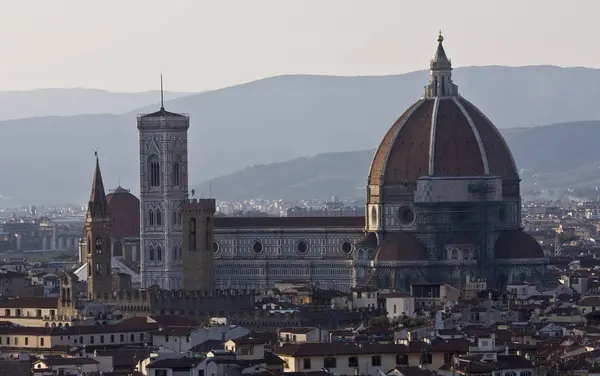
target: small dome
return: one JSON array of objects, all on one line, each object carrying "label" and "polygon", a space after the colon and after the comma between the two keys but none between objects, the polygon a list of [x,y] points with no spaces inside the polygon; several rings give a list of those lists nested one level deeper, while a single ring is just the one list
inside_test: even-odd
[{"label": "small dome", "polygon": [[374,261],[428,261],[428,255],[427,251],[423,245],[418,239],[408,232],[396,232],[386,234],[384,240],[380,245],[375,256]]},{"label": "small dome", "polygon": [[140,200],[126,189],[119,187],[107,195],[106,198],[108,205],[112,224],[111,233],[111,237],[116,238],[134,237],[138,238],[140,234]]},{"label": "small dome", "polygon": [[544,257],[544,254],[540,244],[531,236],[522,230],[513,230],[504,232],[497,239],[494,246],[495,258],[498,259],[509,259],[532,258],[540,258]]}]

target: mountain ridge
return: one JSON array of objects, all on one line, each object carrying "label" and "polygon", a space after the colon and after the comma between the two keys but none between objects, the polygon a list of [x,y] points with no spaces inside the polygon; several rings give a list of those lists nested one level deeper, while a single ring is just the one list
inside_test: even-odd
[{"label": "mountain ridge", "polygon": [[[188,135],[190,185],[237,171],[252,164],[263,164],[323,153],[370,149],[376,146],[390,126],[406,108],[421,96],[428,79],[426,70],[401,75],[356,77],[295,75],[274,77],[208,92],[187,95],[166,101],[165,106],[169,111],[188,113],[191,117],[191,125]],[[20,203],[34,203],[40,205],[67,201],[84,203],[89,192],[94,164],[93,152],[98,149],[106,187],[122,185],[137,194],[139,183],[138,133],[136,126],[136,114],[158,110],[158,96],[139,106],[114,115],[106,114],[25,118],[0,122],[4,144],[0,151],[0,192]],[[600,119],[600,110],[594,98],[600,97],[600,71],[589,68],[560,68],[548,66],[455,68],[454,79],[461,94],[468,98],[501,128],[505,128],[583,120]],[[534,145],[529,147],[534,151],[541,146]]]}]

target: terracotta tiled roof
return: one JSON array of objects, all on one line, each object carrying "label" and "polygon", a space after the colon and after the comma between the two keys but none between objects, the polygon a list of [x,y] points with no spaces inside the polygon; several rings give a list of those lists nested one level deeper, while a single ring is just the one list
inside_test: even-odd
[{"label": "terracotta tiled roof", "polygon": [[401,231],[386,234],[383,241],[379,247],[375,256],[375,261],[424,261],[428,259],[427,251],[423,245],[418,239],[408,232]]},{"label": "terracotta tiled roof", "polygon": [[[460,176],[480,176],[489,175],[507,178],[518,179],[518,173],[513,157],[506,143],[497,129],[475,106],[462,97],[422,98],[408,109],[392,126],[384,137],[374,156],[369,176],[369,185],[402,184],[406,181],[414,182],[421,176],[437,176],[441,177]],[[436,113],[435,99],[439,100]],[[486,174],[484,162],[487,163],[488,173]]]},{"label": "terracotta tiled roof", "polygon": [[7,308],[17,308],[21,309],[26,308],[49,309],[56,309],[58,306],[58,297],[21,297],[19,298],[0,299],[0,308],[4,309]]},{"label": "terracotta tiled roof", "polygon": [[539,243],[532,237],[524,231],[516,230],[504,231],[498,238],[495,243],[494,249],[496,259],[539,258],[544,257],[543,251]]},{"label": "terracotta tiled roof", "polygon": [[139,199],[128,191],[120,187],[106,196],[112,225],[111,232],[111,237],[116,238],[135,237],[139,237],[140,229],[140,203]]}]

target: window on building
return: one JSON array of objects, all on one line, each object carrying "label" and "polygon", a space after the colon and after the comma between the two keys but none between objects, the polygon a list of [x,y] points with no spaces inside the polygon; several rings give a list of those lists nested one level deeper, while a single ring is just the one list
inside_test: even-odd
[{"label": "window on building", "polygon": [[205,376],[205,374],[204,370],[199,370],[198,372],[198,376]]},{"label": "window on building", "polygon": [[14,345],[17,346],[19,345],[18,337],[14,337]]},{"label": "window on building", "polygon": [[520,374],[520,376],[531,376],[531,372],[529,371],[521,371]]},{"label": "window on building", "polygon": [[90,336],[90,342],[88,343],[93,344],[94,342],[94,336],[92,336],[94,335]]},{"label": "window on building", "polygon": [[24,340],[25,346],[28,346],[29,344],[28,337],[25,337]]},{"label": "window on building", "polygon": [[125,342],[124,334],[120,334],[120,341],[121,343]]},{"label": "window on building", "polygon": [[79,339],[79,343],[82,344],[84,343],[83,336],[80,336]]},{"label": "window on building", "polygon": [[101,254],[102,252],[102,241],[101,237],[97,237],[95,240],[95,248],[96,254]]},{"label": "window on building", "polygon": [[393,308],[393,313],[396,314],[397,312],[397,307],[394,303]]},{"label": "window on building", "polygon": [[144,340],[144,333],[140,333],[139,338],[140,338],[140,342],[143,342]]},{"label": "window on building", "polygon": [[159,369],[155,370],[155,376],[167,376],[167,370],[164,370]]},{"label": "window on building", "polygon": [[338,367],[337,366],[337,359],[333,357],[325,357],[324,360],[324,368],[330,369]]},{"label": "window on building", "polygon": [[104,343],[104,335],[100,335],[100,343]]},{"label": "window on building", "polygon": [[408,355],[404,354],[400,354],[396,355],[396,365],[408,365]]},{"label": "window on building", "polygon": [[9,345],[11,344],[10,337],[6,337],[6,344]]},{"label": "window on building", "polygon": [[162,210],[158,209],[156,211],[156,225],[158,226],[162,225],[162,218],[161,211]]},{"label": "window on building", "polygon": [[157,246],[156,251],[156,256],[157,262],[162,262],[162,248],[159,246]]},{"label": "window on building", "polygon": [[381,362],[382,360],[380,355],[374,355],[376,356],[372,356],[372,361],[371,359],[372,366],[381,366]]},{"label": "window on building", "polygon": [[45,346],[44,340],[45,340],[42,336],[40,339],[40,345],[41,347]]},{"label": "window on building", "polygon": [[156,187],[160,186],[160,165],[158,157],[155,155],[153,155],[149,157],[149,182],[151,187]]},{"label": "window on building", "polygon": [[149,260],[151,261],[155,261],[155,257],[154,250],[153,246],[150,246],[149,249],[148,254],[149,252]]},{"label": "window on building", "polygon": [[110,343],[114,343],[114,335],[111,334],[110,337]]},{"label": "window on building", "polygon": [[173,163],[172,168],[172,184],[177,187],[181,185],[181,166],[177,156],[176,159]]},{"label": "window on building", "polygon": [[171,225],[176,225],[177,223],[177,211],[174,210],[172,213]]},{"label": "window on building", "polygon": [[348,366],[351,367],[358,367],[359,363],[358,362],[358,357],[354,356],[350,356],[348,360]]},{"label": "window on building", "polygon": [[165,335],[165,342],[169,342],[169,335]]},{"label": "window on building", "polygon": [[189,223],[189,248],[193,250],[196,249],[196,219],[194,218],[190,218]]},{"label": "window on building", "polygon": [[130,340],[131,342],[135,342],[135,338],[133,333],[131,334],[130,335]]},{"label": "window on building", "polygon": [[148,225],[153,226],[154,224],[154,212],[151,208],[148,212]]},{"label": "window on building", "polygon": [[177,261],[178,259],[178,247],[179,246],[175,245],[173,247],[172,259],[173,261]]},{"label": "window on building", "polygon": [[311,359],[309,358],[304,358],[303,361],[303,369],[311,369]]}]

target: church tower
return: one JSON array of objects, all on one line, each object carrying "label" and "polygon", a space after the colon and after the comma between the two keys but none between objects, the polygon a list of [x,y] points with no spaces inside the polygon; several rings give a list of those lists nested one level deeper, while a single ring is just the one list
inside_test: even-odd
[{"label": "church tower", "polygon": [[84,229],[84,237],[86,244],[86,250],[88,297],[90,300],[95,299],[106,299],[112,292],[112,278],[110,244],[110,238],[111,222],[97,154],[96,155],[96,164],[90,198],[86,215],[86,219]]},{"label": "church tower", "polygon": [[141,267],[142,287],[147,288],[156,285],[163,289],[180,289],[182,284],[182,221],[181,204],[187,197],[188,186],[187,135],[190,120],[188,115],[166,111],[162,102],[162,78],[161,81],[161,108],[156,112],[137,116],[140,146],[140,221]]}]

